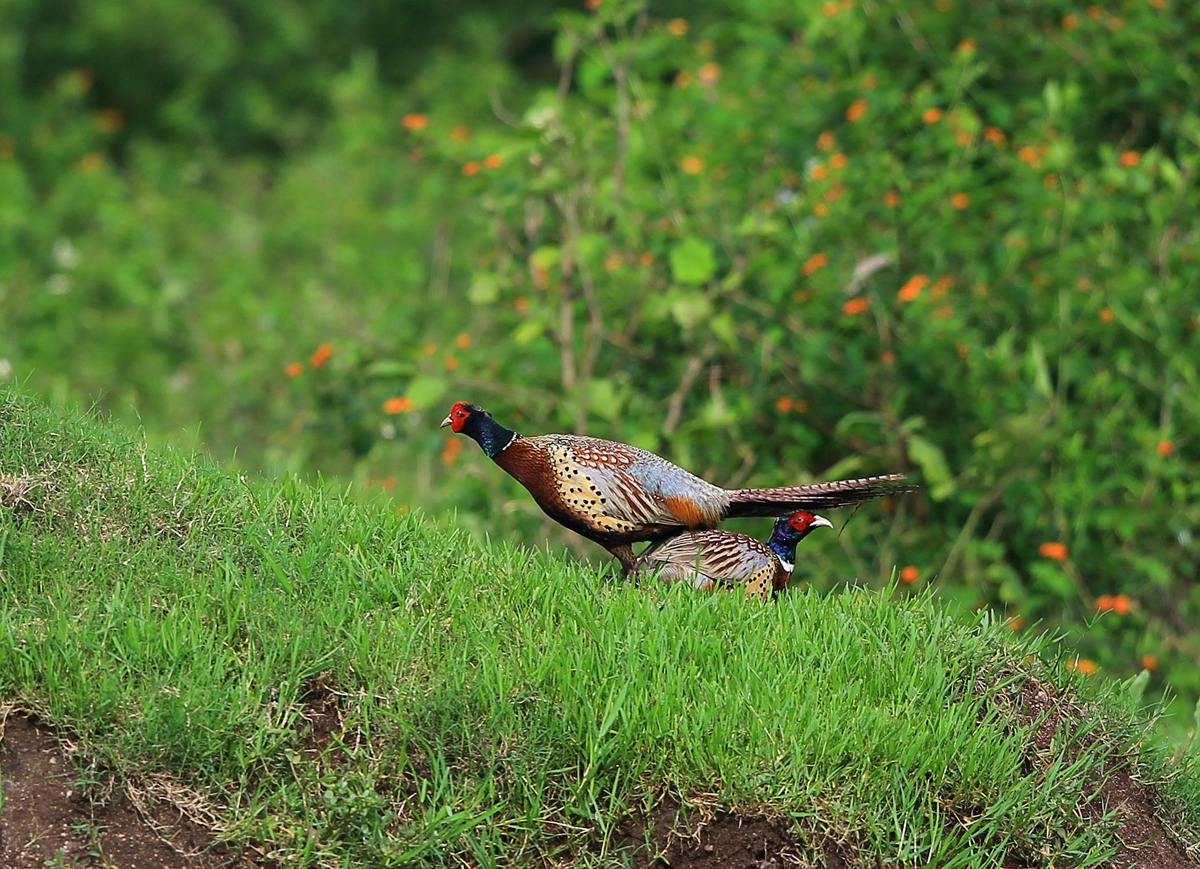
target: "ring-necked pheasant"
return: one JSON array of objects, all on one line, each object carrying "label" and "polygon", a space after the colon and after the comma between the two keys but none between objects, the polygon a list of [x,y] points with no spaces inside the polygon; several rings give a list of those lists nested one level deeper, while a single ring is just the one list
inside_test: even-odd
[{"label": "ring-necked pheasant", "polygon": [[856,504],[878,497],[911,490],[898,484],[901,474],[783,487],[728,490],[712,485],[653,453],[626,444],[585,436],[554,433],[526,438],[500,424],[484,408],[462,401],[455,403],[441,425],[476,440],[487,455],[527,489],[544,512],[559,523],[606,548],[620,562],[625,573],[635,571],[638,561],[631,544],[642,541],[659,542],[689,531],[711,529],[727,518],[778,516]]},{"label": "ring-necked pheasant", "polygon": [[695,588],[709,590],[719,585],[742,585],[747,597],[756,596],[766,600],[774,593],[785,589],[794,569],[796,545],[817,527],[833,527],[827,519],[807,511],[799,511],[790,516],[777,519],[768,542],[764,543],[745,534],[722,530],[711,530],[685,534],[662,543],[641,556],[639,573],[651,573],[665,582],[689,581]]}]

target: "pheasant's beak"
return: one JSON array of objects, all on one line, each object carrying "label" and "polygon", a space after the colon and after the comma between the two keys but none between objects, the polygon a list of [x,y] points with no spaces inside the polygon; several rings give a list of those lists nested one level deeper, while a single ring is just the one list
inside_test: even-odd
[{"label": "pheasant's beak", "polygon": [[447,426],[451,425],[451,418],[449,415],[440,423],[440,428],[443,428]]},{"label": "pheasant's beak", "polygon": [[831,522],[823,517],[814,515],[812,522],[810,524],[810,529],[820,527],[828,527],[832,528],[833,526]]}]

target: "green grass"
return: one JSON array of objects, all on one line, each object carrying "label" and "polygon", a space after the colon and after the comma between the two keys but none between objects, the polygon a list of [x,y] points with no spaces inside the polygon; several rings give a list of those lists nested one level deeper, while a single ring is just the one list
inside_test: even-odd
[{"label": "green grass", "polygon": [[[728,810],[770,809],[791,816],[801,841],[844,835],[860,853],[909,865],[996,866],[1004,855],[1057,866],[1099,866],[1115,847],[1111,827],[1079,818],[1081,796],[1115,755],[1132,754],[1142,779],[1161,783],[1180,830],[1200,829],[1200,780],[1190,763],[1171,765],[1128,691],[1100,691],[1038,661],[1039,642],[1019,640],[985,616],[964,624],[924,597],[901,600],[873,592],[791,593],[772,606],[747,605],[738,595],[624,586],[558,556],[497,543],[481,545],[442,522],[290,482],[240,480],[201,456],[151,453],[130,437],[92,419],[64,418],[12,392],[0,394],[0,701],[15,701],[72,733],[90,761],[160,796],[182,802],[233,842],[252,842],[294,866],[525,865],[576,854],[582,866],[623,866],[613,833],[621,819],[664,798],[711,794]],[[1026,679],[1040,679],[1070,718],[1049,755],[1033,761],[1030,730],[1010,698]],[[321,748],[306,740],[305,700],[333,693],[344,718],[345,733]]]}]

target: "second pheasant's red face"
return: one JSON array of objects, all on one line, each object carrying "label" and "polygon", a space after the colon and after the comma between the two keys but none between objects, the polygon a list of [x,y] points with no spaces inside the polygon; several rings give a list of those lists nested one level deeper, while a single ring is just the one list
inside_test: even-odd
[{"label": "second pheasant's red face", "polygon": [[464,424],[471,417],[473,412],[480,409],[463,401],[459,401],[453,405],[448,415],[442,423],[442,427],[449,425],[455,433],[461,433]]},{"label": "second pheasant's red face", "polygon": [[809,528],[816,517],[813,513],[806,511],[798,511],[789,518],[789,525],[797,531],[803,531]]},{"label": "second pheasant's red face", "polygon": [[795,532],[802,533],[817,527],[832,527],[831,523],[826,519],[811,512],[802,510],[795,513],[788,519],[788,524]]}]

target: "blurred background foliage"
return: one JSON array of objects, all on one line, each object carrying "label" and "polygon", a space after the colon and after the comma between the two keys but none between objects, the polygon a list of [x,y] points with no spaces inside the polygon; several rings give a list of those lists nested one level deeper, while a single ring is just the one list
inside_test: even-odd
[{"label": "blurred background foliage", "polygon": [[932,584],[958,607],[995,606],[1019,629],[1063,631],[1077,668],[1125,677],[1146,668],[1189,707],[1200,690],[1199,337],[1200,6],[1168,0],[1111,2],[706,0],[690,4],[495,2],[343,4],[321,0],[0,0],[0,345],[0,373],[59,403],[94,403],[159,440],[197,442],[243,469],[325,474],[433,512],[451,510],[478,533],[567,547],[602,562],[603,553],[544,520],[530,499],[468,443],[436,428],[451,402],[470,398],[523,432],[581,431],[649,447],[721,485],[769,485],[904,470],[924,486],[920,494],[837,517],[838,532],[808,539],[796,576],[825,589],[847,582]]}]

